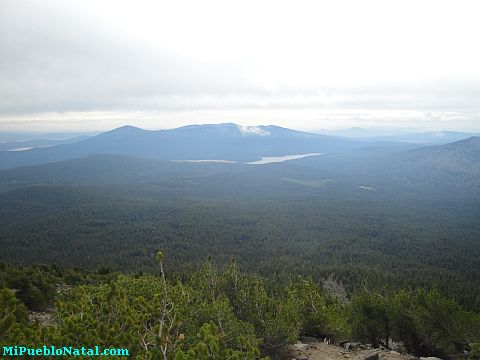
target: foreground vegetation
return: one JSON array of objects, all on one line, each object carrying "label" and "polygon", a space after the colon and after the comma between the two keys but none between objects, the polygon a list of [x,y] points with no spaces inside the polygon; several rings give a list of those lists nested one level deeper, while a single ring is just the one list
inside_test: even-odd
[{"label": "foreground vegetation", "polygon": [[[480,340],[480,314],[466,310],[455,302],[445,297],[436,289],[407,289],[383,294],[365,289],[346,298],[309,278],[302,277],[280,284],[273,284],[259,275],[248,275],[239,271],[233,258],[220,270],[210,258],[198,271],[188,276],[165,276],[163,255],[160,251],[157,255],[158,275],[127,275],[114,273],[104,268],[94,272],[48,266],[21,267],[2,263],[0,269],[0,343],[5,344],[73,346],[99,346],[127,348],[132,358],[163,359],[256,359],[269,354],[282,345],[295,342],[301,334],[329,338],[334,341],[353,340],[388,347],[394,342],[401,343],[404,351],[418,355],[447,357],[469,351],[471,359],[477,356],[472,350]],[[29,310],[46,310],[49,315],[47,320],[29,320]]]}]

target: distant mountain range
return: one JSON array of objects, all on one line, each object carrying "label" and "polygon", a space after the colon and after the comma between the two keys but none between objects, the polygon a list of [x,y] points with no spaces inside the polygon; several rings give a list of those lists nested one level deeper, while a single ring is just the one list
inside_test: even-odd
[{"label": "distant mountain range", "polygon": [[218,159],[226,160],[249,161],[255,160],[265,156],[281,156],[294,154],[343,152],[364,146],[360,141],[304,132],[273,126],[241,126],[234,124],[229,123],[216,125],[196,125],[167,130],[149,131],[130,126],[126,126],[77,142],[44,148],[37,148],[24,151],[10,152],[0,152],[0,170],[20,166],[40,164],[78,158],[91,155],[102,154],[122,155],[167,160]]},{"label": "distant mountain range", "polygon": [[0,151],[24,151],[29,150],[34,148],[38,148],[54,146],[64,144],[72,143],[84,140],[90,137],[82,134],[81,136],[78,136],[66,139],[60,139],[36,138],[29,140],[4,142],[0,143]]},{"label": "distant mountain range", "polygon": [[[129,126],[122,127],[78,142],[27,151],[11,152],[0,152],[1,165],[4,169],[0,174],[0,184],[8,189],[30,184],[56,183],[65,184],[122,184],[157,183],[180,180],[195,183],[204,186],[231,188],[269,187],[275,184],[285,191],[284,186],[304,187],[306,191],[327,187],[343,186],[342,191],[346,189],[370,189],[417,194],[431,191],[454,196],[459,193],[473,197],[480,197],[480,137],[472,137],[443,145],[425,146],[409,143],[381,141],[358,141],[296,131],[274,126],[244,127],[232,124],[190,126],[162,131],[149,131]],[[248,161],[267,156],[280,156],[306,153],[321,153],[325,155],[266,165],[247,165]],[[234,160],[234,163],[186,162],[169,160],[215,159]]]},{"label": "distant mountain range", "polygon": [[388,141],[414,143],[418,144],[431,145],[438,144],[436,145],[444,144],[465,139],[474,136],[480,135],[476,133],[472,133],[451,131],[443,131],[417,132],[413,133],[408,131],[390,130],[367,129],[357,127],[353,128],[338,130],[322,130],[315,132],[333,136],[351,138],[368,141]]},{"label": "distant mountain range", "polygon": [[54,133],[32,132],[4,131],[0,131],[0,144],[11,142],[19,142],[30,141],[34,139],[51,140],[64,140],[76,138],[83,136],[88,136],[88,137],[97,135],[101,132],[58,132]]}]

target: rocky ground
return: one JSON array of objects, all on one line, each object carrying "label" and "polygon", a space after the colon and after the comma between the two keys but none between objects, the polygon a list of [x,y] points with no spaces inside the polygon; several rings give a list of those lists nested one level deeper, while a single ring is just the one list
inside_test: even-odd
[{"label": "rocky ground", "polygon": [[[348,359],[355,360],[412,360],[417,358],[409,355],[404,355],[394,351],[377,349],[362,349],[358,347],[353,349],[347,349],[344,347],[327,344],[320,341],[304,341],[280,350],[277,355],[272,356],[272,360],[348,360]],[[437,358],[428,358],[432,360]]]}]

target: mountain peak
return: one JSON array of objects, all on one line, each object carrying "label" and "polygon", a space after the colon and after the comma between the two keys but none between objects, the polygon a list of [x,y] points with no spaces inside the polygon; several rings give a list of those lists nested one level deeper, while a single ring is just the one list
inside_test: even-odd
[{"label": "mountain peak", "polygon": [[240,135],[243,136],[265,136],[270,135],[270,131],[269,131],[267,126],[255,126],[241,125],[233,123],[222,123],[218,124],[211,124],[191,125],[169,130],[175,132],[184,132],[196,133],[196,135],[215,134],[225,136],[225,135],[236,136]]},{"label": "mountain peak", "polygon": [[147,130],[141,129],[141,128],[129,125],[125,125],[114,129],[108,132],[113,132],[120,133],[120,132],[124,133],[137,132],[142,132]]},{"label": "mountain peak", "polygon": [[95,137],[99,138],[97,137],[106,138],[121,138],[135,135],[140,134],[147,132],[148,131],[137,127],[136,127],[129,125],[124,125],[126,126],[119,127],[114,129],[100,134]]}]

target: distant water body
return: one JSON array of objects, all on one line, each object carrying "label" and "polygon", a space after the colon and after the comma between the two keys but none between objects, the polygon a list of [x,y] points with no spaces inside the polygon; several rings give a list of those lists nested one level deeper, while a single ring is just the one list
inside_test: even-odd
[{"label": "distant water body", "polygon": [[310,154],[295,155],[291,155],[276,157],[261,157],[261,160],[246,163],[248,164],[255,165],[260,165],[272,163],[277,163],[286,161],[299,159],[307,157],[314,156],[322,155],[325,153],[308,153]]},{"label": "distant water body", "polygon": [[10,149],[5,151],[14,152],[25,151],[30,150],[36,148],[34,147],[18,147],[20,148]]},{"label": "distant water body", "polygon": [[198,160],[170,160],[173,162],[181,162],[198,163],[236,163],[236,161],[224,160],[203,159],[202,159]]},{"label": "distant water body", "polygon": [[[261,159],[256,161],[248,162],[245,164],[256,165],[260,165],[272,163],[278,163],[291,160],[295,160],[307,157],[313,156],[324,155],[324,153],[307,153],[309,154],[294,155],[290,155],[274,157],[261,157]],[[176,162],[199,163],[237,163],[237,161],[226,160],[216,159],[201,159],[197,160],[170,160]]]}]

